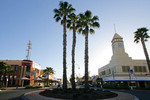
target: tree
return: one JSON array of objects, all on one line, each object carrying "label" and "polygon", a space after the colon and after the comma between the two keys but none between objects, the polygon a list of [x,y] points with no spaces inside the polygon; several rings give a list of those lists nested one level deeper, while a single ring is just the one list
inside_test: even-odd
[{"label": "tree", "polygon": [[67,64],[66,59],[66,54],[67,40],[66,28],[67,18],[69,14],[75,11],[74,7],[73,9],[72,6],[72,5],[65,1],[65,2],[60,1],[59,5],[59,9],[54,9],[54,13],[55,13],[54,17],[56,20],[56,22],[61,21],[61,25],[63,25],[63,88],[65,92],[67,89],[67,75],[66,72],[67,74],[66,69],[66,62]]},{"label": "tree", "polygon": [[85,67],[85,89],[88,90],[89,89],[88,82],[88,58],[89,60],[88,51],[88,37],[89,33],[93,34],[95,32],[94,29],[91,28],[97,28],[95,27],[99,28],[100,26],[98,22],[97,23],[98,19],[99,21],[98,16],[93,16],[92,18],[92,12],[88,10],[84,13],[85,14],[81,13],[79,15],[79,19],[78,23],[79,27],[78,32],[83,34],[84,36],[85,34],[85,55],[84,59]]},{"label": "tree", "polygon": [[[85,82],[85,74],[82,78],[81,76],[83,82]],[[90,80],[90,72],[88,72],[88,80]]]},{"label": "tree", "polygon": [[73,30],[73,35],[72,48],[72,73],[71,78],[72,90],[75,90],[76,89],[75,78],[75,53],[76,39],[76,33],[77,27],[76,23],[77,25],[78,16],[77,16],[73,13],[72,13],[68,16],[69,18],[67,22],[67,28],[70,28],[68,29]]},{"label": "tree", "polygon": [[149,57],[145,43],[147,40],[148,42],[148,38],[150,38],[150,37],[147,32],[148,30],[148,29],[144,27],[142,28],[138,28],[136,32],[134,32],[135,36],[133,37],[135,38],[134,42],[139,43],[139,41],[141,41],[143,48],[146,59],[149,70],[150,72],[150,62]]},{"label": "tree", "polygon": [[103,84],[103,79],[101,78],[97,78],[96,80],[97,84],[101,83],[102,86]]},{"label": "tree", "polygon": [[[49,67],[45,67],[47,68],[44,70],[44,73],[49,75],[49,73],[54,74],[54,72],[53,68]],[[49,84],[49,77],[47,77],[47,87]]]},{"label": "tree", "polygon": [[81,83],[82,82],[82,78],[78,76],[76,76],[76,79],[78,83]]},{"label": "tree", "polygon": [[[3,87],[5,85],[6,81],[6,74],[12,72],[12,67],[9,65],[3,62],[0,62],[0,71],[3,75],[3,82],[2,80]],[[7,86],[6,85],[6,87],[7,87]]]}]

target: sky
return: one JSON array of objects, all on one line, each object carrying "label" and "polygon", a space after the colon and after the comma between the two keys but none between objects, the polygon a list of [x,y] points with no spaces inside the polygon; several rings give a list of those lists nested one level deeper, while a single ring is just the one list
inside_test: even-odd
[{"label": "sky", "polygon": [[[27,51],[26,52],[28,40],[31,40],[32,46],[30,59],[39,64],[40,64],[42,69],[44,69],[47,67],[52,67],[55,71],[55,76],[58,78],[62,78],[63,62],[63,28],[60,24],[60,22],[56,22],[54,18],[53,19],[54,14],[53,10],[56,8],[59,8],[59,0],[0,0],[0,46],[1,44],[0,53],[0,60],[21,60],[26,59]],[[119,35],[123,37],[125,47],[125,51],[134,59],[145,59],[145,55],[144,55],[141,43],[134,43],[134,33],[137,29],[142,27],[146,27],[150,30],[150,0],[65,0],[69,3],[76,9],[76,14],[83,13],[87,10],[90,10],[94,16],[98,16],[99,18],[100,28],[95,28],[95,35],[89,35],[89,66],[90,76],[94,75],[98,75],[98,69],[103,66],[109,63],[111,59],[112,53],[111,41],[115,33],[114,23],[116,27],[116,31]],[[76,66],[76,70],[75,74],[78,76],[84,76],[84,47],[85,39],[83,35],[77,33],[76,53],[75,57]],[[67,74],[69,78],[71,74],[71,63],[72,31],[67,30]],[[146,45],[149,55],[150,53],[150,40],[149,38],[147,43],[146,41]],[[150,35],[150,31],[148,31],[149,36]]]}]

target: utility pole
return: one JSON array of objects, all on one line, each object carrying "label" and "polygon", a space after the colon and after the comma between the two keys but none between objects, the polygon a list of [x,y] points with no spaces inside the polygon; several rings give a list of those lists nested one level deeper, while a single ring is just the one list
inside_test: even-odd
[{"label": "utility pole", "polygon": [[29,42],[27,45],[28,45],[28,49],[26,50],[27,52],[27,57],[26,55],[27,60],[30,60],[30,49],[32,49],[31,46],[32,45],[30,39]]}]

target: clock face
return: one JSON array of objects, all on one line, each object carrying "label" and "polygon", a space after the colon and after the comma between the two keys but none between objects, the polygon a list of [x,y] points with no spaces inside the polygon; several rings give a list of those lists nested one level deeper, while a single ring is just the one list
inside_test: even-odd
[{"label": "clock face", "polygon": [[119,42],[118,47],[122,47],[122,44],[120,43]]}]

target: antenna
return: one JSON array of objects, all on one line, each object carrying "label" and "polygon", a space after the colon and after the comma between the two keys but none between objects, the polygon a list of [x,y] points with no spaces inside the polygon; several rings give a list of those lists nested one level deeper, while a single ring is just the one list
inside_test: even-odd
[{"label": "antenna", "polygon": [[116,34],[116,28],[114,23],[114,30]]},{"label": "antenna", "polygon": [[28,45],[28,49],[26,50],[27,52],[27,57],[26,55],[27,60],[30,60],[30,49],[32,49],[31,46],[32,45],[30,39],[29,42],[27,45]]}]

